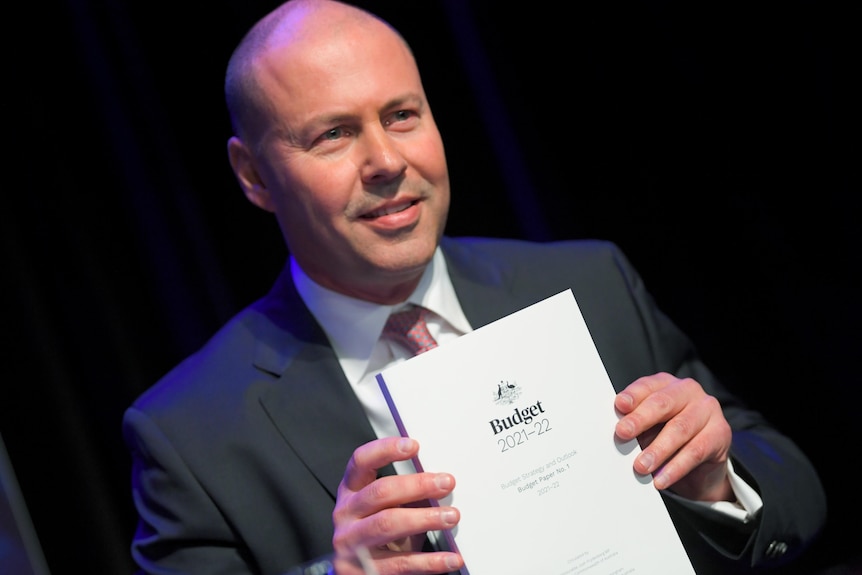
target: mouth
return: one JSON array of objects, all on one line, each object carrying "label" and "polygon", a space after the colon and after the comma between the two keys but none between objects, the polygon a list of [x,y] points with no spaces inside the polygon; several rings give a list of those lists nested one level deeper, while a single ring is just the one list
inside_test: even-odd
[{"label": "mouth", "polygon": [[360,216],[361,219],[374,219],[404,211],[418,203],[418,199],[406,202],[387,205],[378,209]]}]

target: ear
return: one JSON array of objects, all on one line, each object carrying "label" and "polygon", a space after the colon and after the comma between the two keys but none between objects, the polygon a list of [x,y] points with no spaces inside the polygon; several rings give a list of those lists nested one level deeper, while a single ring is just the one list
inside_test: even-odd
[{"label": "ear", "polygon": [[268,190],[262,180],[255,165],[253,154],[247,145],[237,137],[233,136],[228,141],[228,157],[234,173],[247,199],[256,206],[270,212],[274,212],[274,204]]}]

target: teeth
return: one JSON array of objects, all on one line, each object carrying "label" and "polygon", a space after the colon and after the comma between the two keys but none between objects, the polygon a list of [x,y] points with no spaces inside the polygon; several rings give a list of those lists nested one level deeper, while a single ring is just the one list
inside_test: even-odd
[{"label": "teeth", "polygon": [[412,205],[409,203],[398,206],[391,206],[371,213],[366,216],[370,218],[375,218],[403,211]]}]

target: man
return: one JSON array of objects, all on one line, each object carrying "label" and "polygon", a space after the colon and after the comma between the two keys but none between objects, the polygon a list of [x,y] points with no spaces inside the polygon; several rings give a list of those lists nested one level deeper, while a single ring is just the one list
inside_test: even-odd
[{"label": "man", "polygon": [[319,557],[339,575],[360,574],[369,563],[381,575],[447,573],[463,567],[461,555],[436,548],[425,534],[454,527],[461,519],[457,508],[422,504],[451,494],[458,479],[443,471],[401,473],[420,446],[398,435],[373,375],[408,356],[405,348],[381,335],[389,314],[410,302],[428,307],[431,333],[440,344],[571,287],[617,391],[615,406],[622,415],[614,430],[596,430],[628,440],[637,437],[644,448],[634,463],[636,473],[652,473],[698,573],[740,573],[752,566],[776,566],[800,554],[823,527],[826,500],[816,472],[798,448],[730,394],[703,365],[685,336],[656,309],[635,271],[612,244],[601,242],[532,243],[443,237],[449,205],[449,183],[444,149],[413,57],[405,41],[384,22],[356,8],[329,0],[291,0],[268,15],[251,30],[230,59],[225,92],[235,131],[228,144],[229,160],[240,185],[250,202],[276,216],[292,258],[270,293],[234,318],[204,346],[135,402],[124,417],[124,435],[134,458],[133,495],[141,519],[131,551],[145,573],[282,573]]}]

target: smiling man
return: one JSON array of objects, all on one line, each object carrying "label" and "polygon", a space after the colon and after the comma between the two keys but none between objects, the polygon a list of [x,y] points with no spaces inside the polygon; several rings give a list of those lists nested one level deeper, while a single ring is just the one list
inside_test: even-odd
[{"label": "smiling man", "polygon": [[638,474],[652,474],[697,572],[727,574],[786,563],[801,555],[824,525],[826,500],[817,473],[795,443],[734,397],[702,362],[691,342],[659,309],[625,256],[611,242],[579,240],[546,243],[443,236],[451,197],[444,149],[410,47],[391,26],[365,11],[331,0],[290,0],[263,18],[244,38],[229,61],[225,89],[235,134],[228,142],[228,156],[239,185],[252,204],[274,214],[291,256],[270,292],[233,318],[203,347],[161,379],[126,411],[122,431],[133,458],[132,489],[140,520],[131,551],[142,573],[283,574],[305,563],[309,572],[360,575],[369,564],[381,575],[446,573],[463,568],[461,555],[437,546],[432,533],[455,527],[462,518],[457,507],[427,504],[457,491],[456,478],[444,469],[416,473],[409,464],[421,446],[399,434],[374,377],[380,371],[411,356],[406,347],[383,332],[391,313],[421,305],[431,337],[439,345],[564,290],[571,288],[617,393],[613,407],[621,414],[615,428],[594,430],[626,441],[637,437],[643,449],[633,465]]},{"label": "smiling man", "polygon": [[[260,24],[267,29],[264,49],[249,43],[236,54],[229,69],[228,96],[237,100],[230,108],[243,111],[236,116],[237,137],[229,139],[230,162],[247,197],[257,206],[275,213],[291,255],[315,283],[334,291],[376,303],[391,304],[403,302],[415,288],[444,231],[449,205],[449,180],[443,144],[431,112],[414,59],[405,41],[384,24],[361,13],[311,18],[309,12],[320,7],[289,7],[272,14]],[[254,90],[231,91],[231,84],[254,85]]]}]

